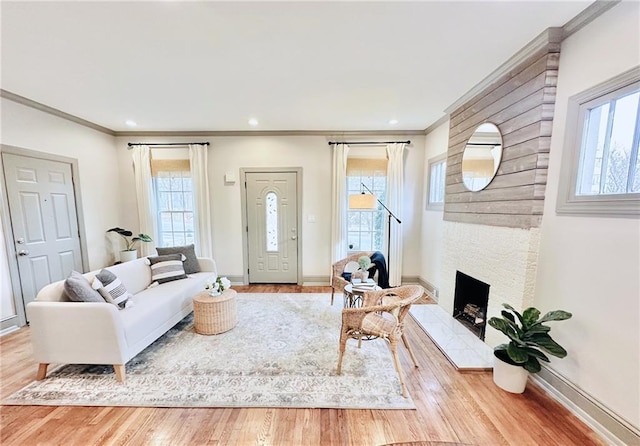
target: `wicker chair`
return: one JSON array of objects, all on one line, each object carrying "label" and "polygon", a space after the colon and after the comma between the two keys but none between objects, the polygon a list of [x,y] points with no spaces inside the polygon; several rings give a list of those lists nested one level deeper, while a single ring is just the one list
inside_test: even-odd
[{"label": "wicker chair", "polygon": [[424,290],[420,285],[408,285],[390,289],[366,292],[364,298],[364,305],[360,308],[347,308],[342,310],[342,323],[337,373],[341,374],[343,356],[348,338],[356,338],[360,347],[363,336],[377,336],[388,341],[396,371],[399,377],[401,385],[401,392],[403,397],[407,397],[407,392],[400,363],[396,349],[400,339],[407,349],[415,366],[418,367],[417,361],[404,333],[404,319],[413,303],[422,297]]},{"label": "wicker chair", "polygon": [[350,255],[344,259],[340,260],[332,265],[331,285],[332,289],[331,300],[331,305],[333,305],[334,299],[334,293],[337,291],[343,292],[346,285],[350,283],[341,276],[347,263],[352,261],[357,262],[361,256],[365,256],[370,257],[374,252],[359,252]]}]

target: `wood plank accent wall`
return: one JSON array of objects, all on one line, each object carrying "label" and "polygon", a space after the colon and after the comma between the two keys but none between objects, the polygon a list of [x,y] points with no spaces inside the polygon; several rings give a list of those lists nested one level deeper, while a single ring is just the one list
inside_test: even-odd
[{"label": "wood plank accent wall", "polygon": [[[477,95],[451,113],[445,196],[444,219],[450,221],[523,228],[539,227],[542,217],[545,193],[560,51],[560,33],[549,32],[547,41],[516,67],[503,75]],[[471,192],[463,185],[461,167],[464,147],[478,125],[484,122],[491,122],[501,130],[503,141],[503,153],[501,163],[494,179],[483,191]]]}]

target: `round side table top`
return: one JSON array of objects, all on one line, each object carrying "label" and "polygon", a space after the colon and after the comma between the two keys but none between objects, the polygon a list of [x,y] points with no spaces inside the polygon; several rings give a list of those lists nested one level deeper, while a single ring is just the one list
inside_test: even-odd
[{"label": "round side table top", "polygon": [[220,294],[215,296],[210,295],[208,291],[204,291],[199,293],[192,298],[199,303],[220,303],[228,300],[234,298],[237,294],[235,290],[230,288],[224,291]]},{"label": "round side table top", "polygon": [[352,285],[354,284],[350,283],[345,286],[344,291],[345,293],[352,294],[362,294],[367,291],[378,291],[383,289],[379,286],[377,285],[374,287],[367,287],[367,289],[358,289],[357,286],[355,290]]}]

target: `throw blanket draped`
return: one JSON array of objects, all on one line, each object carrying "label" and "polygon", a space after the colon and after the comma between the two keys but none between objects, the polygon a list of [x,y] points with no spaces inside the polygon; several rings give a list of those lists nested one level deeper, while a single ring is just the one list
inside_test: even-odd
[{"label": "throw blanket draped", "polygon": [[381,288],[385,289],[390,288],[389,283],[385,257],[380,251],[377,251],[372,254],[370,258],[373,265],[369,270],[369,277],[371,278],[375,275],[376,269],[378,272],[378,284]]}]

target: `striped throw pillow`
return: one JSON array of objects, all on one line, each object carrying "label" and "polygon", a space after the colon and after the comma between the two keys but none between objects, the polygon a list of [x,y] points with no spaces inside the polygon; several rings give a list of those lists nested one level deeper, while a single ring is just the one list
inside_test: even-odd
[{"label": "striped throw pillow", "polygon": [[178,254],[173,254],[150,257],[147,258],[151,268],[152,282],[156,282],[160,284],[176,280],[187,278],[183,265],[184,255],[177,253]]},{"label": "striped throw pillow", "polygon": [[116,275],[109,270],[103,269],[96,275],[92,285],[106,301],[115,305],[122,309],[128,306],[132,303],[129,299],[133,296],[129,293],[124,285]]}]

